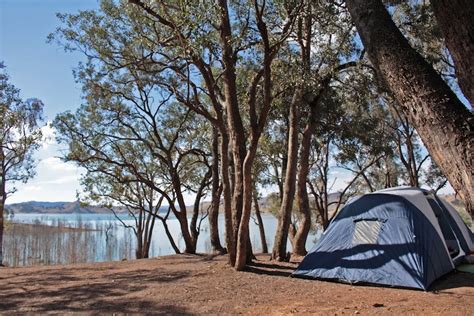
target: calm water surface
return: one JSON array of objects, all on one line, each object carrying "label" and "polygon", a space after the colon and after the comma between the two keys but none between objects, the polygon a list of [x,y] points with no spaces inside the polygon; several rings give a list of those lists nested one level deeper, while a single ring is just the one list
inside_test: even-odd
[{"label": "calm water surface", "polygon": [[[18,266],[36,264],[54,264],[84,262],[93,262],[130,259],[134,258],[136,241],[132,230],[123,226],[112,214],[15,214],[12,221],[23,223],[39,223],[54,226],[60,225],[85,229],[75,232],[61,232],[38,228],[28,230],[8,231],[5,237],[4,244],[5,261],[11,266]],[[150,257],[173,254],[174,252],[166,236],[161,222],[156,220],[150,252]],[[203,219],[197,246],[197,253],[208,253],[212,251],[209,240],[209,232],[208,219]],[[262,214],[268,247],[271,251],[276,230],[277,220],[272,214]],[[174,218],[170,218],[167,222],[176,243],[180,249],[184,250],[184,241],[181,235],[178,221]],[[261,242],[258,227],[252,217],[250,223],[250,234],[254,252],[261,252]],[[224,243],[224,217],[220,216],[219,223],[221,242]],[[314,234],[309,236],[307,243],[308,250],[314,244],[319,234]],[[120,218],[128,225],[134,225],[133,219],[124,214]]]}]

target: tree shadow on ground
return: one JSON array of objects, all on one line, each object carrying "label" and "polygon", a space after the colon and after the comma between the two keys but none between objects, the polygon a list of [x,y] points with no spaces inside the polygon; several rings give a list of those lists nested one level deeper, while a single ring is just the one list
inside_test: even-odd
[{"label": "tree shadow on ground", "polygon": [[172,314],[190,314],[184,307],[171,304],[162,304],[153,302],[141,297],[129,298],[136,292],[142,291],[148,284],[167,283],[188,277],[189,273],[185,271],[175,272],[158,269],[141,271],[133,271],[113,273],[96,277],[92,275],[81,278],[75,278],[59,275],[57,271],[45,271],[39,275],[32,275],[26,278],[17,279],[15,276],[1,283],[0,300],[0,311],[4,312],[13,311],[20,311],[26,308],[30,311],[37,312],[81,312],[90,311],[132,313],[142,312]]},{"label": "tree shadow on ground", "polygon": [[246,267],[245,271],[257,274],[273,276],[284,277],[289,277],[295,269],[294,267],[290,266],[286,263],[281,263],[274,261],[254,261]]}]

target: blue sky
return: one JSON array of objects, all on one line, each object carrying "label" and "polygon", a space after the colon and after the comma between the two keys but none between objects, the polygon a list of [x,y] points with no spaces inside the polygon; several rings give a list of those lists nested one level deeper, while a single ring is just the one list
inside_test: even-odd
[{"label": "blue sky", "polygon": [[[21,95],[23,99],[34,97],[41,99],[45,103],[44,113],[47,121],[54,119],[55,115],[60,112],[77,108],[80,103],[80,88],[74,81],[72,70],[82,58],[79,54],[65,53],[63,49],[53,44],[46,43],[47,35],[55,30],[60,25],[55,13],[72,13],[82,10],[98,8],[97,0],[0,0],[0,60],[5,63],[11,81],[17,88],[21,89]],[[18,191],[8,199],[6,203],[12,203],[31,200],[66,201],[76,200],[76,191],[80,188],[78,180],[80,172],[74,165],[63,163],[59,158],[60,148],[51,137],[46,140],[37,154],[38,164],[36,177],[24,185],[18,185]],[[52,136],[52,131],[48,128],[44,128],[45,135]]]},{"label": "blue sky", "polygon": [[[12,83],[21,90],[21,95],[23,99],[34,97],[42,100],[45,105],[45,115],[46,121],[51,121],[58,113],[68,110],[74,110],[81,104],[80,87],[75,82],[71,71],[83,57],[78,53],[66,53],[59,45],[46,43],[46,37],[60,25],[55,13],[75,13],[80,10],[95,9],[99,7],[98,0],[0,0],[0,60],[5,63]],[[53,130],[46,126],[43,130],[47,137],[36,156],[38,164],[36,177],[25,184],[18,185],[18,191],[8,199],[6,203],[13,203],[33,200],[46,201],[72,201],[76,199],[76,193],[80,188],[79,179],[81,171],[72,164],[62,162],[59,158],[63,149],[55,143]],[[338,170],[332,175],[339,178],[334,190],[343,185],[348,174]],[[465,99],[460,95],[461,99],[466,103]]]}]

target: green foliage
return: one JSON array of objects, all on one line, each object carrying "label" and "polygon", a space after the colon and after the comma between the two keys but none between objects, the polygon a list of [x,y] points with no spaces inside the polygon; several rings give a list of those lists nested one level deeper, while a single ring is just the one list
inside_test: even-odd
[{"label": "green foliage", "polygon": [[[20,90],[15,87],[9,82],[9,78],[4,69],[0,69],[0,163],[1,167],[0,172],[0,184],[8,186],[6,188],[2,186],[3,203],[7,196],[16,191],[14,184],[18,182],[25,183],[36,174],[34,169],[36,164],[33,158],[33,152],[39,148],[42,135],[40,125],[42,118],[43,103],[37,99],[29,99],[24,101],[19,97]],[[4,68],[3,63],[0,68]]]},{"label": "green foliage", "polygon": [[[140,180],[153,188],[167,191],[172,185],[170,169],[178,169],[182,187],[192,193],[206,174],[212,122],[215,125],[216,115],[213,103],[225,104],[223,93],[223,72],[220,15],[216,5],[208,1],[143,1],[155,14],[148,14],[141,8],[126,1],[101,0],[100,10],[58,15],[62,25],[49,38],[65,48],[82,52],[88,59],[75,70],[76,80],[82,85],[85,104],[75,113],[62,113],[56,121],[61,141],[68,143],[70,151],[66,158],[86,167],[88,173],[83,183],[91,189],[98,179],[105,182],[115,180],[128,185]],[[400,119],[391,112],[392,102],[380,86],[367,59],[363,55],[349,14],[344,7],[331,2],[266,1],[263,21],[269,31],[269,39],[272,45],[281,37],[281,28],[293,6],[306,5],[299,13],[287,39],[282,42],[272,66],[272,109],[258,151],[254,169],[254,177],[259,185],[270,187],[283,184],[286,164],[289,106],[296,88],[304,90],[300,108],[299,130],[302,134],[312,116],[315,121],[315,134],[312,140],[311,181],[323,191],[329,191],[335,168],[344,168],[357,177],[352,184],[352,193],[369,191],[408,182],[402,159],[408,143],[414,147],[413,154],[417,162],[424,162],[425,150],[414,130],[408,125],[408,133],[414,135],[410,140],[400,130]],[[239,109],[247,137],[249,129],[249,87],[263,63],[263,46],[257,23],[255,4],[242,0],[228,3],[231,16],[232,36],[229,40],[234,51]],[[409,40],[447,78],[453,73],[431,10],[426,2],[391,2],[393,17]],[[420,170],[422,182],[436,188],[444,181],[435,166],[427,161]],[[263,89],[258,85],[256,96],[257,114],[263,103]],[[303,52],[305,45],[309,45],[310,53],[305,60]],[[105,179],[95,175],[97,170],[111,178]],[[201,67],[209,71],[210,78],[204,77]],[[308,15],[312,17],[309,29],[305,24]],[[310,106],[317,98],[321,98],[316,108]],[[115,187],[107,187],[109,191],[113,189],[125,194]]]}]

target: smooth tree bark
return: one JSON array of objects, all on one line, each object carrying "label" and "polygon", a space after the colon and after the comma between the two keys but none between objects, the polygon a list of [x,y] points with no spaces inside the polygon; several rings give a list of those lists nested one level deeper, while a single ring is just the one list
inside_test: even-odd
[{"label": "smooth tree bark", "polygon": [[257,224],[259,228],[259,232],[262,248],[262,253],[266,254],[267,252],[268,254],[268,247],[266,239],[264,224],[261,214],[260,208],[258,200],[258,193],[256,189],[254,189],[253,199],[253,203],[257,220]]},{"label": "smooth tree bark", "polygon": [[406,39],[394,23],[386,9],[380,0],[346,0],[347,6],[361,38],[370,60],[376,70],[378,76],[391,92],[396,99],[402,113],[407,116],[411,124],[417,131],[433,159],[448,179],[454,189],[461,195],[470,214],[474,214],[474,116],[462,103],[429,63],[411,47]]},{"label": "smooth tree bark", "polygon": [[[307,188],[308,175],[310,170],[309,159],[311,144],[311,140],[316,128],[316,108],[326,87],[324,85],[329,84],[329,80],[323,80],[321,90],[313,101],[309,105],[309,114],[308,121],[303,131],[299,153],[299,159],[297,175],[296,201],[300,216],[298,226],[291,225],[291,240],[293,248],[293,255],[298,256],[302,256],[306,255],[306,242],[311,226],[311,213]],[[312,5],[311,1],[307,1],[306,14],[300,23],[297,37],[300,48],[300,53],[303,66],[303,75],[310,75],[311,67],[312,24],[313,25]]]},{"label": "smooth tree bark", "polygon": [[[249,136],[249,143],[241,170],[242,172],[242,187],[243,191],[242,202],[242,213],[238,225],[238,229],[236,249],[236,258],[234,268],[238,271],[243,270],[248,262],[252,259],[250,248],[249,223],[252,205],[252,197],[254,185],[252,175],[253,164],[255,159],[259,141],[265,127],[272,102],[272,73],[271,66],[282,43],[286,41],[295,18],[294,13],[298,11],[294,8],[289,13],[289,17],[285,20],[280,36],[275,42],[271,44],[267,26],[264,20],[264,15],[266,8],[265,2],[261,5],[255,0],[254,5],[256,24],[260,38],[260,42],[263,48],[262,57],[262,66],[255,74],[248,88],[248,110],[250,127]],[[235,63],[235,58],[228,60],[227,54],[232,52],[231,44],[232,32],[228,22],[230,15],[227,6],[227,1],[221,0],[219,2],[221,6],[222,19],[221,30],[221,43],[224,53],[224,64],[225,66],[224,77],[227,71],[227,63],[231,61]],[[257,95],[261,81],[261,86],[262,98],[259,116],[257,109]],[[224,85],[227,82],[235,82],[235,73],[230,76],[229,80],[224,80]],[[237,156],[235,150],[238,150],[237,146],[233,146],[233,150],[234,160]],[[236,188],[239,184],[239,177],[235,168],[236,178]],[[236,115],[241,115],[238,109],[228,109],[235,112]],[[231,130],[235,128],[235,125],[229,124]],[[233,71],[235,72],[235,66],[232,66]],[[233,164],[238,164],[235,160]],[[234,105],[238,106],[238,102]]]},{"label": "smooth tree bark", "polygon": [[217,128],[214,127],[213,130],[212,153],[212,184],[211,192],[212,198],[211,205],[209,213],[209,220],[210,240],[211,246],[213,253],[225,254],[225,250],[222,246],[220,241],[218,224],[218,220],[222,190],[223,187],[220,185],[219,176],[219,136]]},{"label": "smooth tree bark", "polygon": [[233,37],[227,0],[219,0],[218,3],[220,10],[220,43],[222,50],[222,58],[224,69],[222,76],[223,80],[224,94],[224,105],[227,115],[227,122],[229,129],[230,142],[233,156],[234,186],[232,204],[234,229],[233,234],[237,237],[242,213],[244,188],[243,179],[243,165],[246,154],[246,137],[240,112],[239,107],[236,70],[235,65],[236,61],[234,57],[235,52],[232,43]]},{"label": "smooth tree bark", "polygon": [[196,250],[198,238],[200,233],[200,229],[203,218],[202,216],[200,221],[199,216],[201,212],[201,200],[206,194],[205,192],[207,187],[209,186],[209,181],[212,175],[212,168],[209,168],[205,175],[202,179],[198,189],[196,193],[190,225],[192,240],[194,244],[194,247]]},{"label": "smooth tree bark", "polygon": [[430,2],[440,28],[444,36],[446,45],[453,59],[455,67],[455,71],[459,86],[472,106],[474,103],[474,1],[470,0],[430,0]]},{"label": "smooth tree bark", "polygon": [[226,130],[223,126],[221,129],[220,156],[221,158],[221,170],[224,201],[225,227],[226,234],[225,235],[226,245],[227,251],[229,255],[229,262],[232,266],[235,262],[235,258],[236,254],[235,247],[236,242],[235,240],[235,236],[233,233],[233,228],[234,226],[232,214],[232,206],[231,202],[232,198],[232,192],[230,176],[229,147],[228,145],[229,141],[228,135]]},{"label": "smooth tree bark", "polygon": [[282,201],[280,209],[278,222],[272,254],[272,260],[282,261],[287,260],[287,243],[295,194],[298,156],[298,135],[299,131],[298,127],[299,119],[299,109],[302,97],[302,91],[300,88],[296,88],[290,106],[288,142],[288,156],[286,168],[286,172],[284,184]]},{"label": "smooth tree bark", "polygon": [[310,103],[310,114],[301,139],[300,152],[299,157],[300,155],[297,178],[297,198],[298,208],[301,215],[300,222],[293,238],[293,255],[298,256],[302,256],[306,255],[306,242],[311,226],[311,214],[307,189],[307,184],[310,168],[309,159],[311,147],[311,140],[316,127],[316,106],[318,101]]}]

